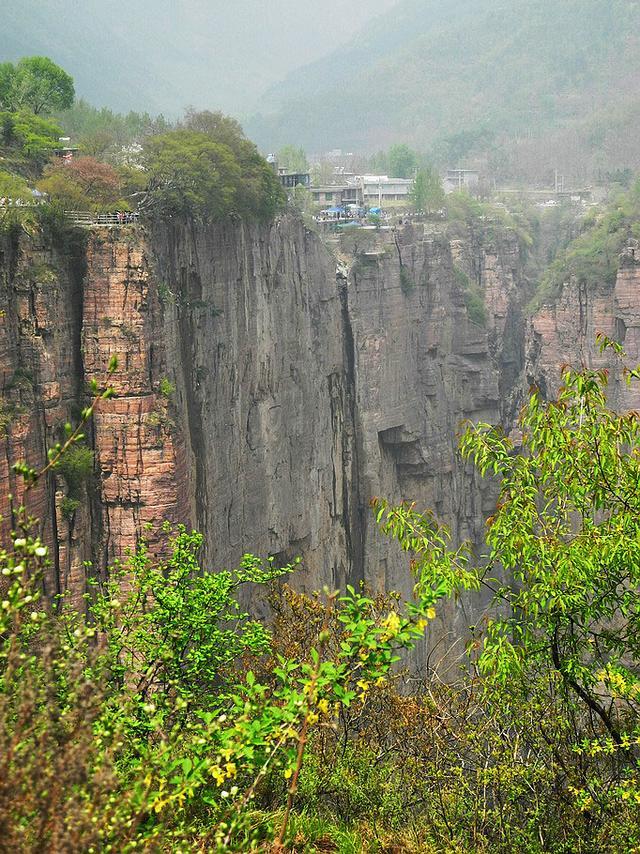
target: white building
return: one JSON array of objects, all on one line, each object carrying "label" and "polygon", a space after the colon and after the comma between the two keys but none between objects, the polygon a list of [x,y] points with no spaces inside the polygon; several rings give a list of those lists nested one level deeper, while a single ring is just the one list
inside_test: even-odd
[{"label": "white building", "polygon": [[383,207],[388,203],[408,202],[414,179],[396,178],[391,178],[385,175],[365,175],[358,176],[354,179],[359,189],[363,204],[372,207],[376,206]]}]

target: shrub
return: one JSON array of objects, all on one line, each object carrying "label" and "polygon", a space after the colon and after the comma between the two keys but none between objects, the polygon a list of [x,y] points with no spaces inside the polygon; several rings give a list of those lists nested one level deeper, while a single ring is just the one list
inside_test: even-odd
[{"label": "shrub", "polygon": [[[453,547],[448,530],[410,504],[395,506],[373,499],[377,524],[408,555],[415,577],[414,601],[403,603],[397,595],[370,595],[363,589],[305,597],[285,585],[273,591],[274,633],[239,606],[244,585],[270,586],[294,570],[247,554],[236,570],[204,574],[198,557],[202,536],[169,526],[164,557],[153,557],[144,543],[105,581],[96,580],[88,600],[88,620],[61,601],[56,610],[39,603],[39,578],[48,554],[23,510],[0,555],[3,596],[0,612],[0,827],[4,844],[13,850],[248,850],[275,840],[275,846],[377,850],[510,852],[635,851],[640,845],[640,792],[637,781],[640,744],[640,610],[636,602],[640,578],[640,422],[635,413],[617,414],[606,406],[607,372],[565,370],[559,400],[546,404],[535,391],[521,414],[522,454],[501,431],[484,424],[468,427],[460,449],[482,474],[500,478],[500,501],[487,523],[487,555],[477,562],[468,543]],[[399,654],[419,641],[442,597],[460,597],[482,585],[492,590],[499,605],[483,627],[471,631],[466,657],[455,681],[447,685],[434,673],[407,683],[398,668]],[[29,486],[43,475],[18,465]],[[53,449],[51,467],[76,444]],[[640,367],[626,370],[628,382],[640,381]],[[623,356],[619,347],[604,338],[601,345]]]},{"label": "shrub", "polygon": [[[0,742],[5,749],[0,759],[0,824],[4,839],[21,850],[128,850],[191,846],[228,848],[252,832],[250,804],[268,773],[290,781],[277,836],[278,845],[287,839],[306,746],[315,729],[334,719],[337,710],[362,702],[371,686],[383,682],[400,649],[412,647],[434,614],[433,603],[447,591],[419,578],[416,601],[380,614],[372,600],[349,588],[344,596],[329,592],[310,645],[298,661],[275,654],[262,682],[242,661],[272,656],[270,632],[240,608],[237,594],[243,585],[269,584],[294,569],[246,555],[237,571],[202,574],[197,555],[203,539],[198,534],[164,528],[169,538],[165,559],[153,559],[142,542],[133,556],[86,596],[89,621],[61,599],[54,610],[39,604],[40,580],[48,550],[33,533],[33,524],[23,509],[19,509],[9,545],[0,552],[1,577],[7,581],[0,616]],[[112,396],[91,384],[96,397],[75,432],[66,424],[67,440],[51,449],[47,466],[40,473],[21,462],[13,468],[24,477],[27,491],[52,468],[63,474],[70,492],[78,490],[92,471],[92,451],[80,444],[80,427],[91,415],[97,400]]]},{"label": "shrub", "polygon": [[159,391],[162,396],[168,399],[173,395],[175,391],[175,387],[167,377],[162,377],[159,384]]},{"label": "shrub", "polygon": [[83,485],[93,476],[94,456],[92,449],[84,445],[76,444],[67,451],[58,464],[56,469],[64,479],[68,490],[69,498],[76,499],[80,497]]},{"label": "shrub", "polygon": [[465,304],[469,318],[474,323],[481,326],[486,325],[486,310],[484,298],[484,294],[479,285],[472,283],[466,273],[458,267],[454,265],[454,275],[457,283],[462,290]]},{"label": "shrub", "polygon": [[5,171],[0,170],[0,197],[15,200],[19,199],[25,201],[31,201],[32,197],[31,192],[25,181],[20,177]]},{"label": "shrub", "polygon": [[99,161],[92,157],[84,156],[75,158],[69,163],[55,163],[48,166],[45,170],[43,178],[39,183],[39,189],[51,198],[52,202],[60,204],[65,210],[106,210],[124,206],[119,204],[120,192],[120,179],[115,169],[108,164]]},{"label": "shrub", "polygon": [[[544,404],[536,391],[520,416],[525,453],[518,454],[500,430],[481,425],[469,428],[462,440],[462,455],[475,461],[481,473],[501,477],[502,489],[495,514],[486,523],[489,553],[476,570],[463,553],[446,549],[447,532],[409,505],[394,508],[375,502],[380,525],[421,561],[420,581],[450,592],[482,582],[495,592],[496,608],[486,627],[473,631],[461,674],[447,685],[435,673],[423,680],[371,686],[359,706],[341,710],[338,726],[317,731],[300,783],[300,802],[304,815],[363,833],[375,831],[376,840],[411,838],[407,851],[637,851],[640,844],[640,794],[637,783],[640,737],[637,629],[639,470],[640,423],[635,413],[619,415],[606,407],[606,372],[566,370],[558,402]],[[296,655],[320,617],[318,603],[290,592],[276,613],[278,641]],[[501,567],[508,579],[491,578],[488,568]],[[626,371],[629,381],[640,379],[640,368]],[[275,786],[268,804],[280,800]],[[604,338],[603,346],[617,349]]]},{"label": "shrub", "polygon": [[64,496],[61,502],[61,513],[64,519],[70,520],[80,505],[80,500]]}]

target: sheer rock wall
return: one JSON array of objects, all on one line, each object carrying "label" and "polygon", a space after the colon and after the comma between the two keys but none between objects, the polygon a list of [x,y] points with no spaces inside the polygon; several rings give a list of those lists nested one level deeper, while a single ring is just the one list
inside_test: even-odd
[{"label": "sheer rock wall", "polygon": [[[64,508],[65,480],[53,474],[33,491],[29,507],[45,522],[45,535],[53,547],[53,563],[46,580],[48,594],[68,588],[80,603],[87,572],[101,572],[145,535],[159,548],[155,529],[164,519],[196,526],[205,535],[204,564],[211,569],[235,564],[246,550],[288,561],[299,555],[305,560],[297,582],[307,590],[365,580],[373,587],[410,591],[411,581],[405,556],[377,533],[367,504],[373,496],[417,501],[451,526],[454,536],[478,541],[495,503],[495,484],[480,479],[456,457],[456,437],[464,420],[499,422],[509,429],[532,381],[553,394],[562,362],[610,363],[594,347],[596,330],[624,340],[632,356],[640,357],[640,270],[634,246],[626,252],[615,287],[603,285],[593,294],[570,282],[556,302],[526,321],[522,254],[514,233],[505,231],[450,240],[439,230],[411,224],[394,232],[364,232],[335,246],[339,262],[296,218],[286,216],[270,226],[227,225],[208,228],[167,223],[148,233],[136,228],[97,229],[65,248],[39,238],[4,238],[0,250],[0,281],[5,309],[0,318],[1,447],[0,500],[19,489],[10,466],[24,456],[39,465],[63,423],[85,405],[88,380],[103,382],[110,355],[118,355],[114,400],[101,403],[87,437],[95,452],[94,474],[83,486],[83,499],[71,514]],[[448,603],[436,628],[441,653],[481,615],[486,602],[480,597],[466,608]],[[638,407],[640,402],[623,386],[614,388],[616,405]],[[484,320],[468,308],[470,287],[484,296]]]}]

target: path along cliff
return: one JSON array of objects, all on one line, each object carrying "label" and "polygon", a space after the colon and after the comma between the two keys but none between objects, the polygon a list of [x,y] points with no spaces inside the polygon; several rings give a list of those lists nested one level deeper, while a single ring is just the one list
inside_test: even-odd
[{"label": "path along cliff", "polygon": [[[248,551],[286,561],[303,557],[297,585],[309,590],[363,580],[373,588],[410,592],[411,579],[405,556],[376,533],[368,503],[373,496],[416,501],[450,525],[455,537],[480,541],[485,519],[495,507],[495,484],[480,480],[456,455],[456,437],[465,419],[496,422],[511,430],[528,386],[535,382],[552,395],[563,363],[609,364],[594,345],[597,330],[622,340],[632,357],[640,358],[640,267],[633,246],[624,255],[616,283],[589,292],[569,282],[558,299],[526,318],[525,248],[507,227],[450,238],[442,228],[411,224],[392,232],[359,232],[330,249],[293,214],[265,226],[229,223],[212,227],[172,221],[152,227],[101,228],[55,236],[4,235],[0,240],[0,285],[4,307],[0,320],[0,502],[5,508],[8,494],[21,495],[10,466],[25,456],[36,465],[85,403],[88,382],[104,382],[109,356],[118,355],[114,400],[102,402],[86,438],[95,455],[88,471],[57,473],[38,485],[30,499],[30,511],[42,520],[54,559],[44,582],[49,596],[67,589],[80,605],[90,575],[102,574],[144,535],[158,549],[163,520],[196,526],[205,536],[203,564],[210,569],[232,566]],[[443,650],[481,616],[486,601],[479,596],[471,605],[447,604],[435,629]],[[622,386],[613,388],[614,404],[635,409],[640,403]]]}]

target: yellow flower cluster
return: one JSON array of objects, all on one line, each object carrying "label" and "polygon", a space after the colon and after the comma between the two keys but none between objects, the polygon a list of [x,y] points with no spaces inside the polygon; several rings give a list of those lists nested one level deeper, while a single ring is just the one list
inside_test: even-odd
[{"label": "yellow flower cluster", "polygon": [[610,691],[613,697],[626,697],[630,698],[640,696],[640,682],[636,681],[629,682],[622,673],[608,666],[602,669],[596,674],[598,679],[605,684]]},{"label": "yellow flower cluster", "polygon": [[233,762],[228,762],[223,766],[220,761],[219,763],[211,767],[209,772],[214,778],[218,786],[221,786],[228,779],[234,778],[237,772],[237,765]]}]

